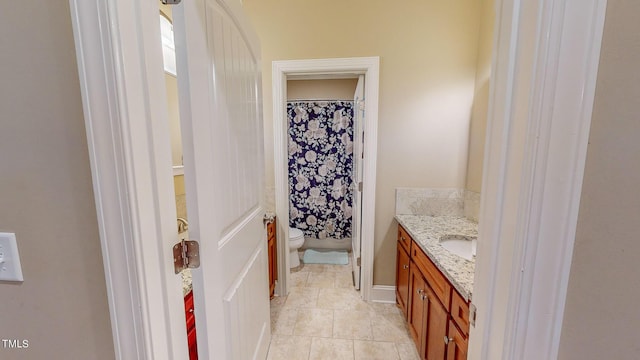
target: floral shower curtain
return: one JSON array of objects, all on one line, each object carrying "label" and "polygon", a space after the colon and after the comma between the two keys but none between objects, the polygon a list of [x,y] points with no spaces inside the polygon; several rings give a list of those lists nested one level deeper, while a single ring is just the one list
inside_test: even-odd
[{"label": "floral shower curtain", "polygon": [[351,230],[353,191],[353,101],[292,101],[287,103],[287,111],[289,123],[288,137],[290,212],[290,226],[301,229],[307,237],[322,239],[329,238],[342,239],[351,237]]}]

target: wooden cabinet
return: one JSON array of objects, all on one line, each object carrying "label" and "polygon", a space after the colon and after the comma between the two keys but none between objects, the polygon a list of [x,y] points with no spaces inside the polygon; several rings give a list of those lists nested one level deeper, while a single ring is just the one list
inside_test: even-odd
[{"label": "wooden cabinet", "polygon": [[423,339],[425,334],[425,330],[423,326],[423,322],[425,315],[425,301],[427,297],[425,290],[427,287],[426,281],[420,271],[414,266],[410,267],[409,286],[411,291],[408,303],[408,312],[407,319],[410,332],[415,343],[418,348],[420,353],[422,353],[423,343]]},{"label": "wooden cabinet", "polygon": [[462,332],[456,325],[452,320],[449,324],[449,329],[447,343],[447,360],[463,360],[467,359],[468,338]]},{"label": "wooden cabinet", "polygon": [[189,291],[184,298],[185,311],[186,315],[186,325],[189,355],[190,360],[198,360],[197,349],[195,317],[194,310],[193,291]]},{"label": "wooden cabinet", "polygon": [[397,247],[396,292],[396,302],[407,318],[408,312],[409,290],[410,262],[409,253],[400,243],[400,239]]},{"label": "wooden cabinet", "polygon": [[276,230],[276,221],[275,219],[267,224],[268,257],[269,286],[270,298],[273,298],[274,295],[275,285],[277,278],[277,253]]},{"label": "wooden cabinet", "polygon": [[[459,293],[453,288],[448,280],[401,226],[399,225],[397,259],[398,261],[396,279],[397,286],[396,297],[398,304],[405,312],[409,329],[417,348],[421,359],[430,360],[462,360],[467,358],[467,352],[469,325],[469,305]],[[405,284],[405,276],[408,269],[408,278]],[[407,269],[403,266],[406,262],[409,265]]]},{"label": "wooden cabinet", "polygon": [[446,345],[443,338],[447,335],[447,330],[449,315],[446,309],[430,286],[427,279],[416,265],[413,262],[410,271],[410,278],[409,282],[411,290],[411,298],[409,302],[409,308],[408,323],[411,334],[416,345],[421,358],[431,360],[445,360]]},{"label": "wooden cabinet", "polygon": [[441,360],[445,359],[446,351],[446,345],[443,338],[447,335],[447,330],[449,315],[443,304],[441,304],[437,297],[429,286],[426,290],[427,294],[425,304],[424,318],[423,321],[425,329],[425,335],[423,339],[425,343],[421,353],[425,359],[432,360]]}]

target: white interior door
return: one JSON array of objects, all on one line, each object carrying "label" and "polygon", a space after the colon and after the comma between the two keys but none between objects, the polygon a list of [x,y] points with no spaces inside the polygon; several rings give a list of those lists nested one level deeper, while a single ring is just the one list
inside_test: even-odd
[{"label": "white interior door", "polygon": [[361,271],[360,268],[361,246],[362,192],[362,188],[359,184],[362,182],[363,174],[363,151],[364,131],[363,127],[364,119],[364,75],[360,75],[358,80],[354,97],[354,114],[353,118],[354,124],[353,171],[354,187],[352,213],[352,253],[353,275],[355,289],[360,290]]},{"label": "white interior door", "polygon": [[260,60],[260,51],[258,39],[247,21],[238,2],[222,0],[191,0],[182,2],[174,11],[178,81],[185,169],[185,181],[191,238],[200,242],[201,267],[193,271],[193,282],[198,348],[199,357],[203,359],[265,359],[270,337],[270,322],[266,234],[263,224],[263,175],[264,171]]}]

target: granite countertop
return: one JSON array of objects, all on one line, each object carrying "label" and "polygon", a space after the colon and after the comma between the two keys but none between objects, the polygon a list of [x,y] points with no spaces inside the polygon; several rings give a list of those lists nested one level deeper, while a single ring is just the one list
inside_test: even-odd
[{"label": "granite countertop", "polygon": [[395,215],[396,219],[440,270],[465,300],[469,301],[472,295],[475,266],[475,257],[470,261],[448,251],[439,244],[440,238],[444,235],[461,235],[471,237],[477,237],[477,223],[463,217],[447,216],[401,215]]}]

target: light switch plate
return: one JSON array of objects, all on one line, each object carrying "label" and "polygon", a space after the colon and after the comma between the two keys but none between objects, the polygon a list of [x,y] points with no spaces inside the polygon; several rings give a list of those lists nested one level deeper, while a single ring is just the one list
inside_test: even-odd
[{"label": "light switch plate", "polygon": [[24,281],[21,267],[15,233],[0,233],[0,281],[15,281],[19,282]]}]

